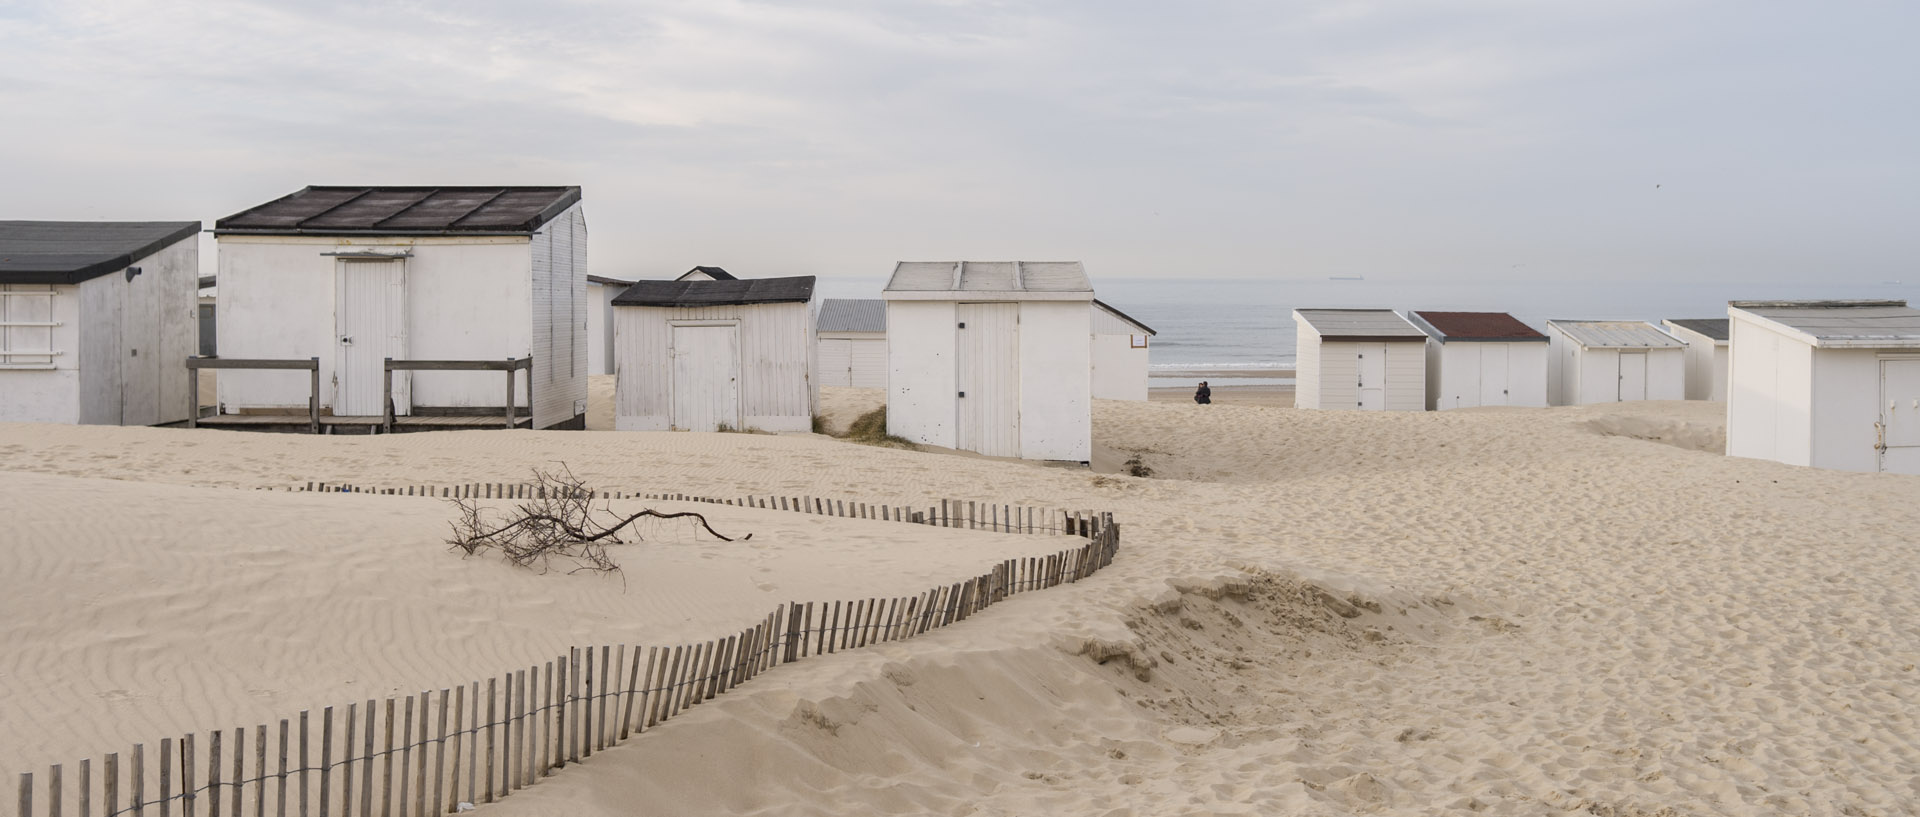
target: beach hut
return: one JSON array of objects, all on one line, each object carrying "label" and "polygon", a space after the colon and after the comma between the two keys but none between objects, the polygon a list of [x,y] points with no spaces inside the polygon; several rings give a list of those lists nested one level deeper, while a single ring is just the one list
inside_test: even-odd
[{"label": "beach hut", "polygon": [[587,277],[587,303],[589,307],[587,318],[588,350],[588,375],[613,375],[613,299],[631,285],[634,281],[591,275]]},{"label": "beach hut", "polygon": [[804,276],[745,280],[638,281],[615,298],[615,429],[625,431],[716,431],[721,430],[810,431],[818,394],[814,376],[815,278]]},{"label": "beach hut", "polygon": [[1920,474],[1920,312],[1899,300],[1880,301],[1734,301],[1729,306],[1730,355],[1727,394],[1727,454],[1839,470]]},{"label": "beach hut", "polygon": [[1686,343],[1685,362],[1685,399],[1694,400],[1725,401],[1728,371],[1729,343],[1729,319],[1668,319],[1663,322],[1669,334]]},{"label": "beach hut", "polygon": [[1646,400],[1679,400],[1684,398],[1684,343],[1645,321],[1606,321],[1549,320],[1549,404],[1559,406]]},{"label": "beach hut", "polygon": [[879,299],[824,299],[821,304],[817,327],[820,385],[827,386],[870,388],[886,388],[886,303]]},{"label": "beach hut", "polygon": [[187,420],[190,400],[181,362],[197,348],[198,222],[98,222],[0,221],[0,399],[0,421],[119,425],[153,425]]},{"label": "beach hut", "polygon": [[1414,311],[1407,318],[1426,333],[1426,406],[1429,411],[1482,406],[1509,406],[1546,407],[1548,337],[1506,313]]},{"label": "beach hut", "polygon": [[1148,339],[1156,334],[1154,330],[1111,306],[1095,299],[1092,306],[1091,375],[1091,393],[1094,398],[1103,399],[1144,401],[1148,399]]},{"label": "beach hut", "polygon": [[1296,309],[1293,314],[1297,329],[1295,406],[1300,408],[1421,411],[1426,405],[1425,332],[1389,309]]},{"label": "beach hut", "polygon": [[1090,349],[1092,287],[1080,262],[899,262],[884,290],[888,331],[888,432],[915,442],[998,456],[1087,463],[1091,453]]},{"label": "beach hut", "polygon": [[719,266],[696,266],[674,279],[676,281],[704,281],[737,280],[737,278]]},{"label": "beach hut", "polygon": [[[395,416],[499,415],[507,405],[506,377],[498,371],[394,370],[391,403],[386,399],[384,361],[453,361],[498,365],[510,359],[530,359],[530,370],[513,374],[519,406],[531,399],[531,426],[538,428],[583,428],[588,370],[587,233],[579,187],[321,187],[316,185],[217,221],[220,296],[216,308],[220,349],[223,358],[301,360],[318,357],[321,412],[344,418],[378,417],[390,406]],[[306,413],[310,388],[306,372],[269,372],[229,369],[219,376],[219,400],[225,413]]]}]

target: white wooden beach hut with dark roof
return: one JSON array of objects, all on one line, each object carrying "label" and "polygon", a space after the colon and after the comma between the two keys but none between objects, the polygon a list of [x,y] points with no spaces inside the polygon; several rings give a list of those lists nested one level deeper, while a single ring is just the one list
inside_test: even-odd
[{"label": "white wooden beach hut with dark roof", "polygon": [[870,388],[886,388],[886,302],[879,299],[824,299],[821,305],[817,324],[820,385],[827,386]]},{"label": "white wooden beach hut with dark roof", "polygon": [[888,348],[888,431],[911,441],[999,456],[1039,460],[1088,462],[1091,455],[1090,339],[1093,289],[1080,262],[945,262],[899,262],[882,294],[887,304]]},{"label": "white wooden beach hut with dark roof", "polygon": [[810,431],[818,396],[815,368],[815,278],[805,276],[740,280],[639,281],[615,298],[616,429],[624,431],[705,431],[754,429],[773,432]]},{"label": "white wooden beach hut with dark roof", "polygon": [[[322,412],[354,418],[384,414],[384,360],[485,361],[531,358],[531,373],[515,375],[519,405],[530,395],[532,427],[583,428],[589,367],[587,230],[579,187],[313,187],[232,215],[216,223],[219,258],[218,336],[222,358],[319,360]],[[505,377],[494,371],[395,371],[391,406],[395,415],[498,415],[506,407]],[[305,373],[227,370],[219,378],[219,399],[223,413],[306,412],[309,388]]]},{"label": "white wooden beach hut with dark roof", "polygon": [[635,281],[594,275],[589,274],[587,278],[587,302],[589,309],[587,317],[588,349],[588,375],[614,375],[613,358],[613,300]]},{"label": "white wooden beach hut with dark roof", "polygon": [[1547,356],[1549,344],[1547,336],[1506,313],[1494,312],[1409,311],[1407,319],[1426,333],[1426,390],[1428,411],[1485,406],[1545,407],[1547,403]]},{"label": "white wooden beach hut with dark roof", "polygon": [[1670,334],[1687,344],[1685,355],[1685,400],[1726,401],[1729,343],[1729,319],[1667,319],[1662,322]]},{"label": "white wooden beach hut with dark roof", "polygon": [[1091,390],[1093,398],[1102,399],[1144,401],[1148,399],[1148,339],[1157,333],[1146,325],[1115,308],[1096,299],[1093,303],[1091,317],[1092,330],[1091,349]]},{"label": "white wooden beach hut with dark roof", "polygon": [[1686,344],[1645,321],[1549,320],[1547,329],[1550,340],[1549,365],[1549,403],[1559,406],[1650,400],[1684,400]]},{"label": "white wooden beach hut with dark roof", "polygon": [[1295,404],[1298,408],[1421,411],[1426,407],[1426,369],[1424,351],[1427,334],[1389,309],[1296,309],[1293,314],[1297,327]]},{"label": "white wooden beach hut with dark roof", "polygon": [[1727,454],[1799,465],[1854,471],[1920,474],[1920,312],[1900,300],[1879,301],[1737,301],[1729,303],[1730,351],[1727,417]]},{"label": "white wooden beach hut with dark roof", "polygon": [[92,222],[0,221],[0,421],[122,425],[154,425],[188,420],[190,402],[182,363],[197,347],[198,222]]}]

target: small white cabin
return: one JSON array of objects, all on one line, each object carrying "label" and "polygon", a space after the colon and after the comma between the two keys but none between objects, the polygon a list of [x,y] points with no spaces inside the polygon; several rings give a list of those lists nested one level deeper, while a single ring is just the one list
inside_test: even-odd
[{"label": "small white cabin", "polygon": [[1727,454],[1769,460],[1790,464],[1853,471],[1920,474],[1920,312],[1899,300],[1883,301],[1737,301],[1730,303],[1730,358],[1727,400]]},{"label": "small white cabin", "polygon": [[1550,342],[1549,362],[1549,404],[1560,406],[1647,400],[1679,400],[1684,398],[1685,367],[1685,344],[1645,321],[1600,321],[1552,320],[1547,323]]},{"label": "small white cabin", "polygon": [[198,222],[90,222],[0,221],[0,421],[117,425],[152,425],[187,421],[190,408],[184,361],[197,349]]},{"label": "small white cabin", "polygon": [[1506,313],[1415,311],[1408,314],[1409,320],[1427,333],[1426,352],[1426,386],[1428,411],[1485,406],[1546,407],[1549,337]]},{"label": "small white cabin", "polygon": [[1092,396],[1097,399],[1144,401],[1148,399],[1148,339],[1157,333],[1151,328],[1096,298],[1092,307],[1091,384]]},{"label": "small white cabin", "polygon": [[1685,356],[1685,399],[1725,402],[1726,398],[1729,350],[1729,319],[1668,319],[1663,322],[1669,333],[1687,344]]},{"label": "small white cabin", "polygon": [[815,278],[801,277],[736,280],[638,281],[614,299],[616,332],[615,425],[619,431],[707,431],[752,429],[771,432],[810,431],[818,396],[814,373]]},{"label": "small white cabin", "polygon": [[593,375],[614,375],[612,351],[614,343],[612,300],[635,282],[589,274],[587,278],[587,303],[590,309],[587,316],[588,350],[588,374]]},{"label": "small white cabin", "polygon": [[724,281],[739,280],[721,267],[714,266],[696,266],[674,279],[676,281]]},{"label": "small white cabin", "polygon": [[[219,253],[217,320],[221,357],[260,359],[319,359],[322,411],[338,416],[376,417],[384,413],[384,360],[497,361],[532,358],[531,373],[516,374],[516,403],[531,401],[533,428],[584,428],[589,365],[586,226],[579,187],[320,187],[316,185],[223,219],[215,224]],[[504,378],[496,371],[394,371],[392,409],[396,416],[420,414],[496,414],[507,405]],[[221,413],[306,413],[310,387],[307,372],[269,372],[229,369],[217,378]]]},{"label": "small white cabin", "polygon": [[1293,313],[1297,328],[1295,404],[1297,408],[1420,411],[1426,407],[1426,369],[1424,351],[1427,334],[1389,309],[1296,309]]},{"label": "small white cabin", "polygon": [[1093,290],[1081,262],[899,262],[882,294],[888,308],[888,432],[914,442],[977,452],[985,455],[1087,463],[1091,457],[1090,343]]},{"label": "small white cabin", "polygon": [[822,302],[817,326],[820,385],[827,386],[870,388],[885,388],[887,383],[886,368],[886,303],[879,299],[827,299]]}]

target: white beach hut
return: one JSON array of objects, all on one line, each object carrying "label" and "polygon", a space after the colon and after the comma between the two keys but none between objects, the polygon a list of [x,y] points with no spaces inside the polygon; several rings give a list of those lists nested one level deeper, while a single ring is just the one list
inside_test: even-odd
[{"label": "white beach hut", "polygon": [[1092,397],[1102,399],[1144,401],[1148,399],[1148,339],[1156,334],[1154,330],[1111,306],[1096,299],[1092,307],[1091,383]]},{"label": "white beach hut", "polygon": [[879,299],[824,299],[820,307],[817,327],[820,385],[827,386],[870,388],[886,388],[886,303]]},{"label": "white beach hut", "polygon": [[1549,320],[1549,403],[1558,406],[1646,400],[1679,400],[1684,398],[1685,343],[1644,321],[1601,321]]},{"label": "white beach hut", "polygon": [[631,285],[634,281],[591,275],[587,276],[587,303],[589,307],[587,318],[588,350],[588,374],[593,375],[614,375],[613,346],[613,299]]},{"label": "white beach hut", "polygon": [[882,294],[888,308],[888,432],[916,442],[999,456],[1087,463],[1091,455],[1090,348],[1092,287],[1080,262],[899,262]]},{"label": "white beach hut", "polygon": [[1686,343],[1685,364],[1685,399],[1694,400],[1725,401],[1728,371],[1729,343],[1729,319],[1668,319],[1663,322],[1669,334]]},{"label": "white beach hut", "polygon": [[1425,332],[1389,309],[1296,309],[1293,313],[1297,328],[1295,406],[1300,408],[1422,411],[1426,406]]},{"label": "white beach hut", "polygon": [[[220,353],[224,358],[319,360],[322,410],[341,417],[380,416],[385,410],[383,361],[501,361],[531,358],[531,372],[515,374],[519,405],[531,397],[531,426],[538,428],[583,428],[588,367],[587,234],[579,187],[310,187],[217,221],[220,296],[217,307]],[[508,397],[500,371],[394,371],[392,409],[395,415],[492,415],[503,411]],[[219,399],[224,413],[306,412],[310,386],[305,373],[226,370],[219,376]]]},{"label": "white beach hut", "polygon": [[149,425],[185,421],[190,411],[183,361],[197,348],[198,222],[88,222],[0,221],[0,421],[122,425]]},{"label": "white beach hut", "polygon": [[1920,474],[1920,310],[1909,308],[1903,300],[1884,301],[1738,301],[1730,303],[1730,350],[1728,389],[1727,454],[1839,470]]},{"label": "white beach hut", "polygon": [[616,362],[615,423],[621,431],[715,431],[719,430],[810,431],[818,394],[814,377],[815,278],[806,276],[742,280],[639,281],[615,298]]},{"label": "white beach hut", "polygon": [[1427,333],[1426,352],[1426,376],[1427,410],[1440,410],[1484,406],[1546,407],[1549,337],[1506,313],[1415,311],[1408,314],[1409,320]]}]

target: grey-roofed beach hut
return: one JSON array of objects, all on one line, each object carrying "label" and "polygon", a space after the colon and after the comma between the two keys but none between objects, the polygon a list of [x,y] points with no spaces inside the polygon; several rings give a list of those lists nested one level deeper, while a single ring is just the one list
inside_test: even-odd
[{"label": "grey-roofed beach hut", "polygon": [[1727,380],[1729,348],[1729,318],[1711,319],[1665,319],[1663,323],[1668,333],[1687,344],[1685,355],[1685,400],[1725,401]]},{"label": "grey-roofed beach hut", "polygon": [[1504,312],[1411,311],[1407,318],[1426,333],[1426,385],[1428,410],[1441,410],[1486,406],[1546,407],[1549,337]]},{"label": "grey-roofed beach hut", "polygon": [[1080,262],[939,262],[898,262],[883,293],[888,312],[888,431],[911,441],[998,456],[1087,463],[1091,457],[1090,332],[1094,290]]},{"label": "grey-roofed beach hut", "polygon": [[[385,360],[489,363],[531,359],[531,367],[513,375],[515,402],[524,409],[531,398],[530,423],[535,429],[584,427],[589,366],[587,230],[580,187],[310,187],[219,220],[214,228],[219,250],[217,324],[222,358],[319,361],[320,409],[344,425],[348,418],[396,417],[501,415],[509,398],[500,371],[394,370],[388,401]],[[308,413],[309,372],[222,370],[218,386],[222,414]]]},{"label": "grey-roofed beach hut", "polygon": [[1730,349],[1727,418],[1727,454],[1792,464],[1853,471],[1920,474],[1920,312],[1900,300],[1874,301],[1734,301],[1729,304]]},{"label": "grey-roofed beach hut", "polygon": [[1092,303],[1091,374],[1091,394],[1096,399],[1147,401],[1149,394],[1148,387],[1149,339],[1157,334],[1152,328],[1114,307],[1096,299]]},{"label": "grey-roofed beach hut", "polygon": [[186,421],[190,410],[183,360],[197,348],[198,222],[102,222],[0,221],[0,399],[0,421],[120,425],[152,425]]},{"label": "grey-roofed beach hut", "polygon": [[758,279],[639,281],[614,298],[616,379],[615,427],[623,431],[716,431],[720,429],[810,432],[818,395],[815,368],[815,279],[811,276]]},{"label": "grey-roofed beach hut", "polygon": [[1297,408],[1420,411],[1426,407],[1425,332],[1389,309],[1297,309],[1292,313],[1296,324],[1296,381],[1295,404]]},{"label": "grey-roofed beach hut", "polygon": [[588,373],[595,376],[614,374],[613,345],[613,300],[635,281],[588,274],[587,279],[587,302],[589,309],[587,317],[588,349]]},{"label": "grey-roofed beach hut", "polygon": [[1686,344],[1645,321],[1549,320],[1548,325],[1549,344],[1549,403],[1558,406],[1649,400],[1684,400]]},{"label": "grey-roofed beach hut", "polygon": [[817,325],[820,384],[826,386],[869,388],[886,388],[886,302],[879,299],[824,299],[821,304]]}]

